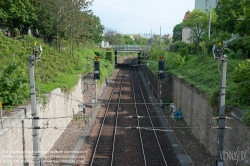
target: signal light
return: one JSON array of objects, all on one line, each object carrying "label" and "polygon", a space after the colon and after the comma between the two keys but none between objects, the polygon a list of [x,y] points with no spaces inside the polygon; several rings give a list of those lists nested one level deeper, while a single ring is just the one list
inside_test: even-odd
[{"label": "signal light", "polygon": [[139,55],[138,58],[137,63],[140,64],[141,62],[141,57]]},{"label": "signal light", "polygon": [[164,70],[164,61],[159,61],[158,66],[158,70]]},{"label": "signal light", "polygon": [[159,71],[158,74],[158,79],[164,79],[164,75],[163,71]]},{"label": "signal light", "polygon": [[95,61],[94,64],[94,79],[96,79],[100,80],[100,65],[99,61]]}]

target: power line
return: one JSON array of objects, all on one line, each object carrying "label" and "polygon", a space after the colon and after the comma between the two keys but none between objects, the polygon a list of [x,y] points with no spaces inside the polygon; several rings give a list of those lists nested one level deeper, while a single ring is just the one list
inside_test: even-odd
[{"label": "power line", "polygon": [[[173,129],[199,129],[208,128],[206,127],[180,127],[176,126],[176,127],[171,126],[167,127],[156,127],[154,128],[150,127],[130,126],[128,127],[116,127],[119,129],[140,129],[138,128],[143,129],[152,130],[157,129],[155,130],[170,129],[168,128]],[[38,126],[34,128],[39,129],[55,129],[60,130],[75,131],[73,130],[69,130],[64,127],[38,127]],[[250,129],[250,127],[226,127],[229,129],[242,129],[242,128],[246,129]],[[30,129],[34,129],[31,127],[10,127],[13,128],[17,128]],[[214,126],[216,127],[212,127],[209,129],[217,129],[221,128],[218,126]],[[109,128],[114,128],[112,127],[106,127]],[[5,129],[10,129],[8,128],[2,128]],[[77,131],[79,130],[74,130]],[[81,131],[80,129],[79,131]]]},{"label": "power line", "polygon": [[[25,119],[30,120],[35,119],[39,120],[40,119],[55,119],[70,118],[74,118],[83,116],[81,115],[73,115],[75,116],[70,116],[54,117],[44,117],[28,118],[19,118],[5,117],[1,118],[4,119]],[[192,118],[203,118],[216,119],[216,117],[208,116],[192,116]],[[169,116],[149,116],[155,118],[161,117],[168,118],[177,118],[174,116],[175,117]],[[135,117],[131,117],[134,115],[128,116],[122,115],[118,117],[120,118],[137,118]],[[137,117],[140,118],[148,118],[148,116],[139,116],[141,117]],[[96,116],[96,118],[104,118],[101,116]],[[91,118],[91,116],[84,116],[87,118]],[[148,111],[151,112],[156,112],[154,111]]]}]

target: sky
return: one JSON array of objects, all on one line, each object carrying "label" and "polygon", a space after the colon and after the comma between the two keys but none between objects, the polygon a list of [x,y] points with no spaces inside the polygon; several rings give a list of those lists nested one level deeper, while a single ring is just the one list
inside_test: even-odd
[{"label": "sky", "polygon": [[195,4],[195,0],[94,0],[92,5],[90,8],[94,13],[94,14],[100,18],[101,23],[104,27],[109,28],[115,30],[119,33],[124,34],[150,34],[152,29],[153,34],[160,34],[160,28],[161,30],[161,35],[168,34],[172,35],[174,26],[182,22],[185,14],[188,10],[191,11],[194,9]]}]

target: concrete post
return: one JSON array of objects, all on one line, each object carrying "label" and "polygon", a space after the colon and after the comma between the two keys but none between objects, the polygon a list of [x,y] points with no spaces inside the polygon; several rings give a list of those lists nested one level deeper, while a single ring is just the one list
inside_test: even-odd
[{"label": "concrete post", "polygon": [[37,117],[37,113],[36,96],[35,86],[34,69],[34,62],[36,59],[35,55],[30,55],[28,59],[29,61],[30,80],[30,92],[31,102],[32,120],[32,127],[33,145],[33,158],[34,166],[38,166],[40,165],[39,152],[38,146],[39,140],[39,134],[37,129],[34,128],[38,127],[38,120],[33,118]]},{"label": "concrete post", "polygon": [[224,54],[222,58],[221,56],[222,64],[222,74],[221,79],[220,96],[219,114],[219,115],[218,140],[218,145],[217,162],[217,166],[223,166],[224,161],[223,160],[223,156],[220,156],[220,154],[223,154],[224,142],[224,138],[225,120],[225,103],[226,85],[226,79],[227,61],[227,56],[225,55]]}]

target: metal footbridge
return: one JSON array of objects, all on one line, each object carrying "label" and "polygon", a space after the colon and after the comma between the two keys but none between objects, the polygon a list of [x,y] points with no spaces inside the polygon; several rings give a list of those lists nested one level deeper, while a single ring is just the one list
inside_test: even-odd
[{"label": "metal footbridge", "polygon": [[112,47],[115,52],[142,52],[148,50],[152,49],[151,48],[151,46],[147,45],[113,45]]}]

